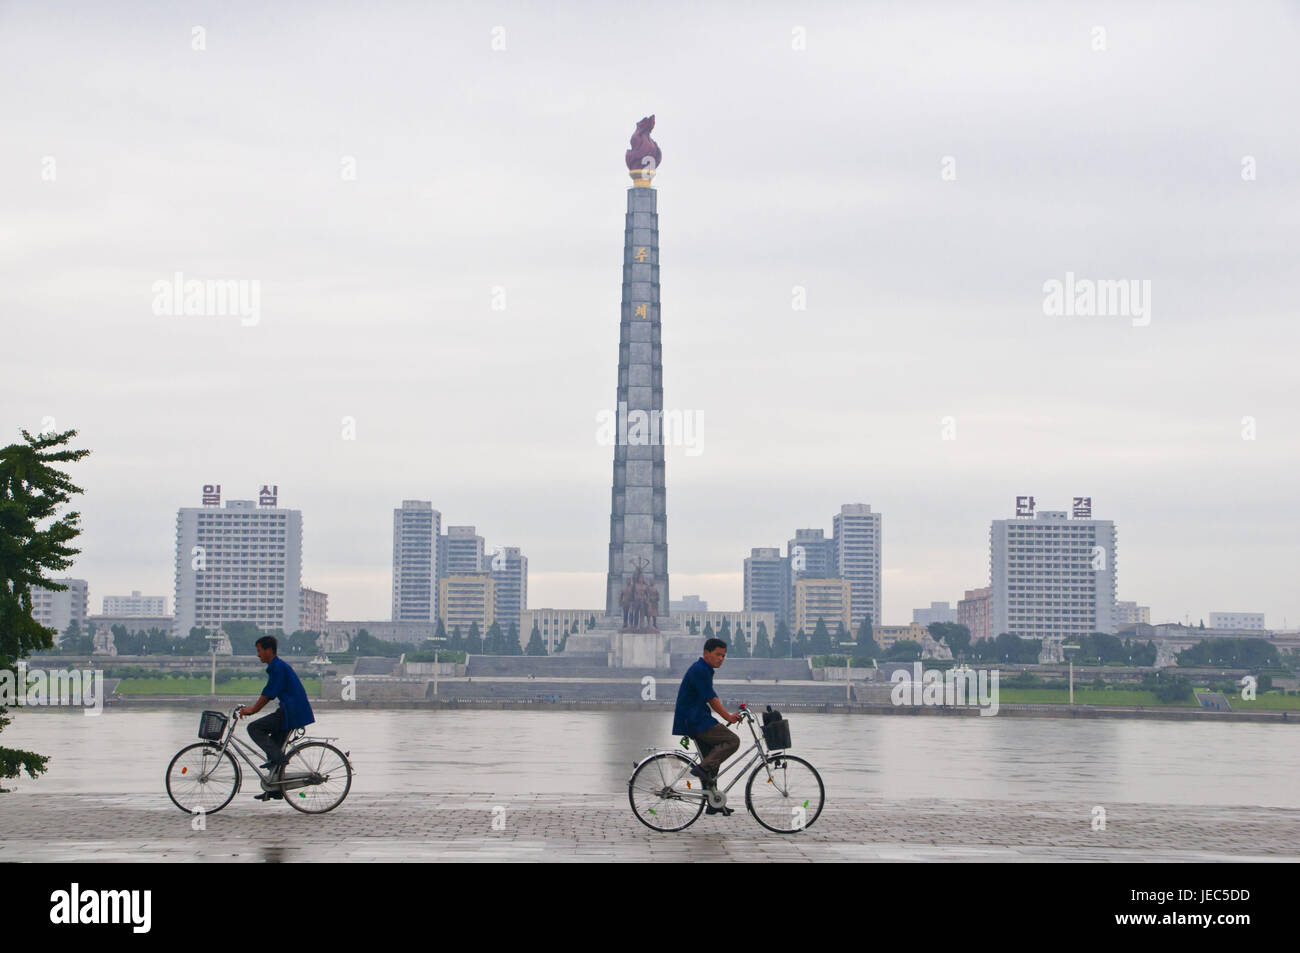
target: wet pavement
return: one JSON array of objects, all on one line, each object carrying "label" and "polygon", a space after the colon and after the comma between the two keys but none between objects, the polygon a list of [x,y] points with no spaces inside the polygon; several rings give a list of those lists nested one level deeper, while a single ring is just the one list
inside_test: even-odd
[{"label": "wet pavement", "polygon": [[134,862],[343,861],[731,861],[1293,861],[1300,858],[1300,809],[1138,804],[1106,804],[1105,830],[1094,830],[1093,809],[1074,802],[913,799],[902,801],[836,799],[807,831],[782,835],[763,830],[733,795],[736,813],[728,818],[703,816],[684,832],[669,834],[646,829],[632,814],[626,798],[499,794],[492,792],[390,796],[354,794],[329,815],[300,815],[284,804],[255,802],[247,786],[225,810],[204,818],[202,831],[164,796],[18,793],[5,795],[0,820],[0,861]]}]

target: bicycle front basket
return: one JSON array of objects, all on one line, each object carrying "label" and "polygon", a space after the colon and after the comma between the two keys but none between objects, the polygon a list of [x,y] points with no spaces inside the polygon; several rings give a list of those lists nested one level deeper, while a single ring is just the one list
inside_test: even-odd
[{"label": "bicycle front basket", "polygon": [[772,750],[784,750],[792,746],[790,724],[788,720],[782,719],[764,724],[762,730],[765,742],[768,748]]},{"label": "bicycle front basket", "polygon": [[198,735],[201,740],[218,741],[223,738],[228,720],[226,715],[221,712],[208,710],[202,713]]}]

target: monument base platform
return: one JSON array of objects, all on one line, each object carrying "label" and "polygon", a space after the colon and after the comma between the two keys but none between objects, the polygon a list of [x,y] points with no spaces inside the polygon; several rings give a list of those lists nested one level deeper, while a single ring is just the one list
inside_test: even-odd
[{"label": "monument base platform", "polygon": [[622,668],[668,670],[671,666],[672,652],[680,653],[684,650],[698,653],[702,640],[689,634],[680,623],[671,621],[668,617],[660,617],[658,633],[641,633],[621,632],[622,618],[614,616],[599,617],[594,628],[578,635],[569,635],[563,656],[581,659],[605,658],[610,668]]}]

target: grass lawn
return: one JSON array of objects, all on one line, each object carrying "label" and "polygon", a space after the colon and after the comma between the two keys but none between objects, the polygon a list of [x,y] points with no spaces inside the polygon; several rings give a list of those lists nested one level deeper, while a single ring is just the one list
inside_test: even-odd
[{"label": "grass lawn", "polygon": [[[208,695],[211,687],[210,676],[174,678],[168,677],[123,679],[116,689],[123,695]],[[235,678],[215,686],[218,695],[238,695],[255,699],[266,684],[265,678]],[[321,691],[320,678],[301,678],[308,696],[319,696]]]},{"label": "grass lawn", "polygon": [[[1113,705],[1157,707],[1165,704],[1158,701],[1154,692],[1137,689],[1103,689],[1081,688],[1076,686],[1074,696],[1076,705],[1115,706]],[[1004,688],[999,687],[1000,701],[1006,703],[1069,704],[1069,694],[1067,690],[1037,688],[1025,689]],[[1171,703],[1170,707],[1194,707],[1194,701]]]},{"label": "grass lawn", "polygon": [[[1157,700],[1154,692],[1135,689],[1102,689],[1082,688],[1075,686],[1075,705],[1112,706],[1116,705],[1154,707],[1197,707],[1194,701],[1163,703]],[[1042,688],[1028,689],[1000,688],[1000,701],[1005,703],[1068,704],[1068,690],[1046,689]],[[1227,695],[1232,710],[1300,710],[1300,696],[1289,696],[1269,693],[1259,695],[1255,701],[1244,701],[1236,694]]]},{"label": "grass lawn", "polygon": [[1300,710],[1300,696],[1290,696],[1272,693],[1264,694],[1260,693],[1254,701],[1245,701],[1237,694],[1227,696],[1229,703],[1234,710]]}]

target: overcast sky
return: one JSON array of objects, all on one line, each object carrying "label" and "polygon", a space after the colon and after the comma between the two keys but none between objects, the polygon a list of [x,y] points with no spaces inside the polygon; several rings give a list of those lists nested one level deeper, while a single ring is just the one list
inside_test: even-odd
[{"label": "overcast sky", "polygon": [[[1266,611],[1269,625],[1300,624],[1297,382],[1300,195],[1300,14],[1293,4],[730,4],[274,4],[0,4],[0,322],[0,443],[52,420],[94,453],[75,468],[85,527],[74,575],[90,579],[92,612],[107,593],[173,593],[175,509],[198,504],[203,483],[221,482],[226,498],[252,498],[264,482],[304,514],[304,583],[329,592],[331,618],[386,618],[390,612],[391,510],[405,498],[431,499],[447,524],[475,524],[490,545],[520,545],[530,562],[530,607],[602,605],[612,449],[597,442],[597,414],[615,399],[627,143],[638,118],[657,114],[665,406],[703,417],[702,452],[667,451],[669,559],[673,597],[699,592],[716,609],[740,609],[742,559],[861,502],[884,514],[884,622],[988,583],[988,522],[1013,515],[1017,494],[1061,510],[1078,494],[1118,525],[1119,597],[1152,606],[1153,621],[1207,617],[1211,610]],[[155,315],[152,286],[179,271],[189,278],[260,282],[260,318]],[[1077,278],[1151,282],[1149,322],[1127,316],[1046,316],[1044,282]],[[806,311],[793,310],[793,287],[806,288]]]}]

